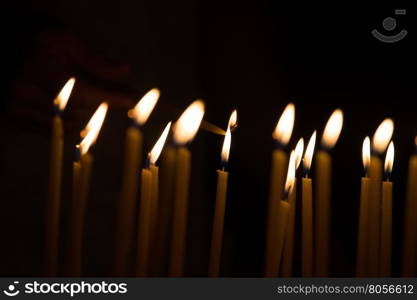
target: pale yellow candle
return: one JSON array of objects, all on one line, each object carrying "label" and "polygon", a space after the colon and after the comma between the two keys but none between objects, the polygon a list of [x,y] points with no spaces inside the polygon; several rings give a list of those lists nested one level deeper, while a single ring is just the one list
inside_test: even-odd
[{"label": "pale yellow candle", "polygon": [[133,124],[128,128],[126,134],[126,140],[121,192],[118,213],[118,218],[116,226],[116,236],[114,257],[113,266],[113,272],[115,276],[127,276],[129,263],[128,258],[133,245],[133,237],[134,219],[137,203],[137,197],[140,165],[142,153],[142,143],[143,137],[139,127],[145,124],[148,118],[155,106],[159,98],[160,93],[158,89],[152,89],[139,101],[135,107],[127,113]]},{"label": "pale yellow candle", "polygon": [[182,277],[184,273],[185,244],[186,240],[189,184],[191,167],[191,152],[184,146],[192,140],[197,132],[204,114],[204,102],[197,100],[192,103],[183,113],[175,124],[173,130],[173,137],[174,141],[179,147],[177,151],[175,179],[174,184],[175,189],[174,194],[174,205],[172,230],[169,277]]},{"label": "pale yellow candle", "polygon": [[310,139],[306,149],[303,161],[303,166],[305,177],[302,178],[302,247],[302,277],[312,277],[313,273],[313,220],[312,197],[312,179],[308,178],[311,167],[312,158],[313,156],[316,138],[316,131],[314,131]]},{"label": "pale yellow candle", "polygon": [[[402,276],[407,277],[417,277],[417,154],[413,154],[409,160],[407,191],[407,196],[405,206],[404,233],[402,254]],[[416,146],[417,144],[417,137],[416,139]]]},{"label": "pale yellow candle", "polygon": [[[228,172],[221,170],[217,170],[218,176],[215,205],[215,209],[213,225],[209,260],[208,275],[210,277],[218,277],[220,268],[222,244],[223,235],[224,219],[226,203]],[[231,141],[231,127],[235,126],[237,119],[237,113],[235,109],[231,114],[225,136],[222,149],[221,156],[223,170],[227,164],[229,156]]]},{"label": "pale yellow candle", "polygon": [[393,184],[389,180],[392,170],[394,158],[394,146],[392,141],[387,150],[384,168],[384,171],[386,175],[386,180],[382,184],[382,204],[381,227],[381,243],[380,252],[379,275],[381,277],[391,277],[391,268],[392,246],[392,192]]},{"label": "pale yellow candle", "polygon": [[323,150],[318,151],[316,158],[316,178],[315,211],[315,254],[314,275],[317,277],[329,277],[330,244],[331,214],[331,180],[332,160],[328,151],[333,148],[337,141],[341,131],[343,123],[343,115],[342,110],[338,109],[333,112],[328,121],[324,130],[321,143]]},{"label": "pale yellow candle", "polygon": [[[281,277],[291,277],[293,274],[293,267],[294,259],[293,261],[294,251],[295,225],[296,203],[296,193],[297,179],[295,176],[294,180],[293,191],[290,195],[288,201],[290,208],[286,230],[284,246],[283,253],[283,261],[281,271]],[[298,142],[294,151],[295,155],[295,165],[296,171],[299,166],[301,162],[303,153],[304,145],[304,141],[302,137]]]},{"label": "pale yellow candle", "polygon": [[358,231],[357,249],[356,266],[356,277],[366,277],[368,269],[367,265],[368,259],[367,253],[368,247],[368,212],[370,185],[370,180],[367,174],[370,164],[370,141],[369,137],[366,137],[363,143],[362,152],[362,158],[366,176],[361,178],[360,206],[359,216]]},{"label": "pale yellow candle", "polygon": [[67,243],[65,258],[65,276],[80,277],[82,273],[82,257],[83,237],[85,214],[90,186],[92,166],[93,162],[93,156],[88,152],[90,147],[95,143],[106,115],[108,107],[107,103],[102,103],[96,111],[89,123],[92,127],[86,128],[86,134],[83,140],[77,147],[80,156],[80,160],[73,163],[73,194],[69,217],[69,221]]},{"label": "pale yellow candle", "polygon": [[70,78],[58,95],[54,100],[54,105],[55,115],[52,123],[51,152],[49,170],[49,184],[45,230],[45,254],[46,276],[56,276],[57,268],[58,246],[60,219],[61,186],[63,155],[64,139],[64,133],[62,120],[60,115],[64,111],[76,79]]},{"label": "pale yellow candle", "polygon": [[368,270],[367,275],[371,277],[377,277],[379,274],[380,253],[381,207],[381,196],[382,174],[382,162],[378,155],[379,155],[385,151],[392,136],[394,126],[391,119],[386,119],[378,127],[373,137],[372,144],[372,149],[375,154],[371,157],[369,174],[370,176],[370,193],[368,211]]},{"label": "pale yellow candle", "polygon": [[270,186],[267,217],[266,239],[265,262],[264,271],[265,277],[276,277],[278,273],[277,267],[279,258],[278,255],[277,231],[279,219],[280,201],[282,198],[287,161],[287,155],[280,147],[284,146],[289,142],[293,129],[295,114],[295,106],[291,103],[288,104],[280,118],[273,133],[273,137],[279,148],[274,150],[272,154]]}]

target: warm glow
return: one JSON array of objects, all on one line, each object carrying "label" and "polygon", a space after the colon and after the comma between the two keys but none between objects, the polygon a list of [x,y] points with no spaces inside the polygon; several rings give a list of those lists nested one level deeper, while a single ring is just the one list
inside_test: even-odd
[{"label": "warm glow", "polygon": [[81,155],[87,153],[90,147],[90,146],[94,144],[97,138],[101,128],[107,112],[108,108],[108,104],[104,101],[98,108],[94,114],[93,115],[89,122],[90,126],[88,131],[83,139],[79,145]]},{"label": "warm glow", "polygon": [[370,138],[367,136],[364,140],[362,150],[362,158],[363,164],[365,171],[367,171],[370,165]]},{"label": "warm glow", "polygon": [[386,149],[390,140],[391,140],[393,134],[394,126],[394,122],[390,119],[385,119],[379,126],[376,130],[373,137],[372,144],[372,149],[379,154],[383,153]]},{"label": "warm glow", "polygon": [[304,142],[303,138],[300,138],[300,140],[298,142],[294,151],[295,151],[295,167],[297,170],[301,162],[304,149]]},{"label": "warm glow", "polygon": [[386,154],[385,162],[384,166],[384,170],[386,174],[391,174],[393,168],[394,156],[394,146],[393,141],[391,141],[388,147]]},{"label": "warm glow", "polygon": [[228,127],[226,133],[223,144],[221,155],[221,160],[224,164],[228,162],[229,155],[231,142],[231,134],[230,127]]},{"label": "warm glow", "polygon": [[73,77],[69,79],[61,90],[60,92],[54,100],[54,104],[58,109],[61,113],[65,108],[66,106],[70,96],[75,82],[75,78]]},{"label": "warm glow", "polygon": [[312,161],[312,157],[313,157],[316,140],[316,131],[314,131],[309,141],[304,155],[303,164],[304,169],[307,173],[310,170]]},{"label": "warm glow", "polygon": [[147,120],[154,108],[158,100],[160,95],[160,91],[158,89],[154,88],[145,94],[142,98],[136,105],[133,109],[129,110],[128,115],[131,119],[132,117],[138,125],[143,125]]},{"label": "warm glow", "polygon": [[154,146],[149,154],[149,160],[150,164],[154,165],[158,159],[160,155],[163,148],[171,127],[171,122],[169,122],[166,126],[163,132],[158,140]]},{"label": "warm glow", "polygon": [[231,115],[229,119],[228,125],[227,128],[231,128],[230,129],[232,132],[237,126],[237,110],[234,110]]},{"label": "warm glow", "polygon": [[196,100],[192,104],[191,103],[176,122],[173,127],[173,138],[175,143],[179,145],[184,145],[191,141],[194,137],[198,130],[204,114],[205,107],[204,102],[200,100]]},{"label": "warm glow", "polygon": [[293,129],[295,116],[295,108],[294,104],[290,103],[286,106],[286,107],[279,120],[275,129],[273,133],[273,138],[278,142],[283,145],[286,145],[289,141],[291,137]]},{"label": "warm glow", "polygon": [[292,151],[290,157],[288,168],[287,176],[285,184],[285,195],[288,196],[290,195],[294,187],[295,178],[295,174],[296,166],[295,167],[296,160],[296,156],[295,151]]},{"label": "warm glow", "polygon": [[343,113],[340,109],[336,109],[332,114],[329,119],[325,127],[323,134],[321,144],[327,149],[332,149],[335,145],[338,139],[342,129],[343,123]]}]

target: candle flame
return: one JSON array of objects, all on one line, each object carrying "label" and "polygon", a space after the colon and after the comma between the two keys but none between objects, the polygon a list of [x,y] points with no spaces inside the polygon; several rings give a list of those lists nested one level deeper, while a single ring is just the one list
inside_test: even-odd
[{"label": "candle flame", "polygon": [[226,164],[228,162],[230,149],[231,141],[231,134],[230,127],[228,127],[226,133],[223,144],[221,154],[221,160],[223,164]]},{"label": "candle flame", "polygon": [[165,143],[171,127],[171,123],[173,122],[169,122],[166,126],[160,137],[157,141],[152,149],[149,154],[149,160],[150,164],[154,165],[158,159],[160,155]]},{"label": "candle flame", "polygon": [[89,148],[94,144],[97,138],[105,118],[108,109],[108,105],[106,102],[102,102],[95,112],[89,122],[90,126],[88,131],[83,139],[79,145],[80,152],[82,155],[88,152]]},{"label": "candle flame", "polygon": [[205,112],[205,106],[203,100],[197,100],[190,104],[173,126],[173,138],[175,143],[179,145],[184,145],[191,141],[194,137],[197,132]]},{"label": "candle flame", "polygon": [[158,89],[154,88],[147,92],[142,98],[136,105],[134,108],[128,111],[128,116],[133,119],[134,119],[137,124],[141,125],[145,124],[147,120],[154,108],[158,100],[160,95],[160,91]]},{"label": "candle flame", "polygon": [[75,83],[75,79],[76,78],[72,77],[66,83],[57,96],[54,100],[54,104],[58,109],[61,113],[65,108],[66,106],[72,91],[73,87]]},{"label": "candle flame", "polygon": [[343,123],[343,114],[342,110],[338,109],[336,109],[332,114],[329,119],[326,125],[323,133],[322,140],[321,142],[324,147],[328,149],[332,149],[335,145],[336,144],[342,129]]},{"label": "candle flame", "polygon": [[231,114],[229,120],[227,128],[231,128],[230,129],[232,132],[237,126],[237,110],[234,110]]},{"label": "candle flame", "polygon": [[286,145],[289,141],[291,137],[293,129],[295,116],[295,108],[294,104],[290,103],[289,103],[284,110],[284,111],[281,116],[273,133],[273,138],[278,142],[283,145]]},{"label": "candle flame", "polygon": [[394,145],[392,140],[389,145],[387,150],[386,155],[384,166],[384,170],[386,174],[390,174],[392,173],[394,158]]},{"label": "candle flame", "polygon": [[362,159],[365,172],[367,172],[370,165],[370,138],[367,136],[364,140],[362,148]]},{"label": "candle flame", "polygon": [[393,133],[394,127],[394,123],[391,119],[387,118],[379,125],[374,134],[372,141],[372,149],[379,154],[383,153],[386,149],[390,140],[391,140]]},{"label": "candle flame", "polygon": [[312,158],[313,157],[316,140],[316,131],[314,131],[309,141],[304,155],[303,164],[304,170],[307,172],[309,172],[310,168],[311,168]]},{"label": "candle flame", "polygon": [[300,140],[298,142],[294,151],[295,151],[295,166],[296,170],[297,170],[301,162],[303,154],[304,148],[304,142],[303,138],[300,138]]},{"label": "candle flame", "polygon": [[296,155],[294,149],[291,153],[288,167],[287,176],[285,184],[285,195],[288,196],[290,195],[294,187],[295,180],[296,160]]}]

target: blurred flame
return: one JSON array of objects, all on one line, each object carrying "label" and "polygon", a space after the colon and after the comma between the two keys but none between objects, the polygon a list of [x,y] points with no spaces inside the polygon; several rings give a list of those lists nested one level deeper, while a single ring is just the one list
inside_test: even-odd
[{"label": "blurred flame", "polygon": [[295,174],[296,166],[295,167],[296,161],[296,155],[294,149],[291,153],[289,162],[287,176],[285,184],[285,193],[287,196],[290,195],[294,187],[295,178]]},{"label": "blurred flame", "polygon": [[93,115],[89,122],[90,126],[85,136],[79,145],[80,151],[82,155],[88,152],[90,146],[94,144],[97,138],[105,118],[108,109],[108,105],[106,102],[102,102],[96,111]]},{"label": "blurred flame", "polygon": [[179,145],[184,145],[191,141],[194,137],[197,132],[205,112],[205,107],[204,102],[200,100],[197,100],[190,104],[173,126],[173,138],[175,143]]},{"label": "blurred flame", "polygon": [[316,140],[316,131],[314,131],[309,141],[304,155],[303,164],[304,169],[308,172],[310,170],[312,161],[312,157],[313,157]]},{"label": "blurred flame", "polygon": [[329,119],[326,125],[323,133],[322,140],[321,142],[324,147],[328,149],[332,149],[335,145],[338,139],[342,129],[343,123],[343,113],[340,109],[336,109],[332,114]]},{"label": "blurred flame", "polygon": [[231,134],[230,127],[228,127],[226,133],[223,144],[222,149],[221,155],[221,159],[223,163],[227,163],[229,158],[230,147],[231,143]]},{"label": "blurred flame", "polygon": [[136,123],[139,125],[143,125],[147,120],[154,108],[158,100],[160,95],[160,91],[158,89],[154,88],[147,92],[142,98],[136,105],[134,108],[128,111],[128,116],[131,118],[135,119]]},{"label": "blurred flame", "polygon": [[362,159],[364,168],[367,173],[367,171],[370,165],[370,138],[367,136],[364,140],[362,150]]},{"label": "blurred flame", "polygon": [[73,87],[75,83],[75,79],[76,78],[72,77],[66,83],[57,96],[54,100],[54,104],[59,110],[61,113],[65,108],[66,106],[72,91]]},{"label": "blurred flame", "polygon": [[303,138],[300,138],[300,140],[298,142],[294,151],[295,151],[295,166],[296,170],[297,170],[301,162],[304,149],[304,142]]},{"label": "blurred flame", "polygon": [[293,129],[295,116],[295,108],[294,104],[290,103],[289,103],[284,110],[284,111],[281,116],[273,133],[273,138],[281,144],[286,145],[289,141],[291,137]]},{"label": "blurred flame", "polygon": [[391,119],[387,118],[379,125],[374,134],[372,142],[372,149],[379,154],[383,153],[386,149],[390,140],[391,140],[393,133],[394,127],[394,123]]},{"label": "blurred flame", "polygon": [[157,141],[152,149],[149,154],[149,160],[150,164],[154,165],[158,159],[160,155],[165,143],[171,127],[171,123],[173,122],[169,122],[166,126],[160,137]]},{"label": "blurred flame", "polygon": [[230,116],[227,128],[231,128],[230,129],[232,132],[237,126],[237,110],[234,110],[231,114],[231,116]]},{"label": "blurred flame", "polygon": [[389,145],[387,150],[386,155],[385,161],[384,168],[385,173],[390,174],[391,174],[393,168],[394,156],[394,145],[392,140]]}]

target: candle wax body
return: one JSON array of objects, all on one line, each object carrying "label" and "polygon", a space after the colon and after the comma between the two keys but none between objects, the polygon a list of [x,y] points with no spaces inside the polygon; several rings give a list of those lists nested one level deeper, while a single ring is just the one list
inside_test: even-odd
[{"label": "candle wax body", "polygon": [[276,277],[278,273],[276,267],[278,264],[278,252],[277,248],[278,224],[280,222],[278,218],[280,206],[279,204],[282,198],[287,161],[287,155],[282,149],[273,150],[272,159],[272,163],[269,199],[267,217],[266,240],[265,263],[264,269],[265,277]]},{"label": "candle wax body", "polygon": [[384,181],[382,184],[382,199],[381,232],[380,260],[379,267],[380,267],[379,272],[380,277],[391,277],[391,266],[392,244],[392,189],[393,187],[392,182]]},{"label": "candle wax body", "polygon": [[180,147],[177,151],[175,182],[174,205],[173,217],[172,236],[171,245],[170,266],[169,273],[170,277],[183,277],[183,272],[184,260],[187,224],[188,199],[189,187],[189,182],[191,162],[191,154],[189,150],[184,147]]},{"label": "candle wax body", "polygon": [[62,171],[63,149],[63,128],[62,119],[58,116],[54,116],[52,125],[51,148],[49,179],[48,201],[47,206],[45,229],[45,248],[46,276],[56,276],[57,266],[58,245],[60,214],[61,183]]},{"label": "candle wax body", "polygon": [[288,202],[280,200],[279,205],[279,209],[277,229],[277,240],[276,238],[277,246],[276,245],[277,253],[277,264],[278,265],[274,266],[275,270],[275,275],[270,277],[277,277],[279,271],[281,267],[281,263],[283,254],[284,243],[285,241],[286,229],[290,212],[290,206]]},{"label": "candle wax body", "polygon": [[226,201],[228,174],[226,171],[217,170],[218,176],[216,195],[215,209],[211,243],[208,275],[211,277],[219,277],[219,272],[221,259],[221,255],[223,232],[224,220]]},{"label": "candle wax body", "polygon": [[167,271],[170,235],[170,231],[172,219],[173,201],[172,197],[174,184],[176,151],[174,147],[167,145],[164,149],[161,155],[161,171],[160,169],[161,177],[159,205],[157,222],[155,250],[154,253],[155,258],[152,272],[154,276],[167,276]]},{"label": "candle wax body", "polygon": [[309,178],[302,178],[302,277],[312,277],[313,267],[313,231],[312,208],[312,180]]},{"label": "candle wax body", "polygon": [[415,154],[410,157],[409,164],[407,191],[407,195],[405,207],[404,234],[402,266],[402,275],[405,277],[413,277],[417,276],[417,155]]},{"label": "candle wax body", "polygon": [[370,174],[370,193],[368,211],[368,276],[373,277],[377,277],[379,272],[379,267],[380,235],[380,224],[381,202],[381,189],[382,167],[382,163],[380,159],[376,156],[372,156],[371,159],[369,174]]},{"label": "candle wax body", "polygon": [[121,193],[119,207],[119,212],[116,233],[116,237],[113,272],[115,276],[127,276],[130,253],[133,243],[133,238],[134,216],[135,216],[138,187],[140,164],[142,152],[142,134],[138,128],[134,126],[127,128],[124,163],[124,170],[123,172]]},{"label": "candle wax body", "polygon": [[149,249],[150,255],[150,261],[149,266],[147,271],[149,276],[153,275],[153,276],[157,275],[154,272],[157,261],[156,253],[157,243],[157,237],[158,239],[157,232],[158,219],[159,203],[159,168],[154,165],[150,165],[149,169],[152,175],[152,180],[151,203],[151,209],[150,246],[150,251]]},{"label": "candle wax body", "polygon": [[367,265],[368,257],[367,258],[368,250],[368,211],[370,184],[370,179],[367,177],[362,177],[361,180],[360,206],[359,216],[358,233],[357,248],[356,269],[356,273],[357,277],[366,277],[368,268],[367,269]]},{"label": "candle wax body", "polygon": [[139,277],[143,277],[147,276],[148,272],[148,267],[150,244],[151,238],[152,204],[152,172],[147,169],[142,169],[141,180],[141,193],[139,217],[138,236],[137,246],[138,246],[137,266],[136,275]]},{"label": "candle wax body", "polygon": [[316,277],[328,277],[329,270],[330,242],[330,224],[331,178],[331,156],[326,151],[318,151],[316,155],[316,180],[317,184],[315,202],[316,202],[315,209],[315,256],[314,273]]},{"label": "candle wax body", "polygon": [[286,229],[284,245],[282,261],[282,269],[281,273],[282,277],[291,277],[293,270],[293,260],[294,244],[295,224],[296,198],[297,178],[294,178],[294,185],[293,190],[289,197],[288,202],[290,206],[288,219]]},{"label": "candle wax body", "polygon": [[65,264],[65,276],[80,277],[82,270],[82,258],[83,232],[86,208],[90,184],[91,173],[93,158],[89,153],[87,153],[83,155],[82,154],[80,162],[74,162],[73,167],[73,194],[69,219],[68,235]]}]

